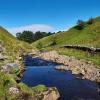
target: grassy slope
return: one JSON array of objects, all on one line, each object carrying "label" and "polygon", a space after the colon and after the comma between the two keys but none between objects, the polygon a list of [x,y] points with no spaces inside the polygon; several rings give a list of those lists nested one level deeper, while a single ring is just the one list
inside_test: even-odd
[{"label": "grassy slope", "polygon": [[[59,46],[64,45],[85,45],[89,46],[100,47],[100,17],[98,17],[95,19],[95,23],[94,23],[91,25],[86,24],[84,29],[82,30],[78,30],[74,28],[74,27],[70,29],[67,31],[59,33],[56,34],[48,37],[46,37],[32,44],[33,48],[34,47],[40,42],[44,45],[42,46],[46,46],[50,44],[54,38],[56,38],[57,44],[55,49],[61,54],[65,54],[71,56],[75,56],[75,57],[87,59],[92,61],[97,64],[100,64],[100,55],[93,55],[95,56],[88,54],[86,53],[88,52],[78,51],[80,50],[67,49],[63,49],[63,50],[58,48]],[[49,45],[46,49],[45,47],[46,50],[52,49]]]},{"label": "grassy slope", "polygon": [[[0,72],[0,100],[6,100],[4,99],[11,100],[17,100],[21,98],[23,93],[26,94],[28,95],[26,96],[31,96],[29,97],[34,96],[32,95],[38,93],[36,92],[41,92],[45,90],[47,88],[43,85],[39,85],[35,87],[31,88],[27,87],[24,83],[16,83],[15,78],[17,74],[13,71],[11,72],[13,73],[7,74],[6,74],[2,72]],[[30,45],[24,42],[18,40],[13,36],[6,30],[4,28],[0,27],[0,41],[2,41],[4,45],[4,46],[6,49],[6,53],[9,57],[10,58],[10,56],[15,59],[14,57],[16,57],[18,49],[21,48],[25,50],[23,51],[27,51],[26,52],[32,49]],[[8,92],[8,91],[10,87],[15,87],[20,88],[22,93],[18,95],[10,95]],[[5,64],[9,62],[1,61],[0,62],[0,69],[3,63],[4,66]],[[11,63],[12,59],[10,59],[10,63]]]},{"label": "grassy slope", "polygon": [[[58,33],[55,35],[51,35],[53,36],[46,37],[40,40],[39,41],[40,41],[44,44],[43,45],[51,44],[49,43],[52,42],[53,38],[56,37],[57,43],[57,45],[64,45],[69,44],[73,44],[77,45],[75,44],[87,45],[96,47],[100,47],[100,17],[98,17],[95,19],[95,23],[91,25],[87,25],[87,23],[85,27],[83,30],[78,30],[74,28],[69,29],[69,30],[64,32]],[[37,41],[38,42],[33,43],[33,46],[37,44],[39,42]]]},{"label": "grassy slope", "polygon": [[27,51],[29,48],[30,50],[30,48],[29,44],[26,43],[18,40],[13,36],[6,30],[4,28],[0,27],[0,41],[2,41],[4,45],[4,47],[5,47],[7,52],[9,53],[10,52],[16,54],[19,48],[21,48]]}]

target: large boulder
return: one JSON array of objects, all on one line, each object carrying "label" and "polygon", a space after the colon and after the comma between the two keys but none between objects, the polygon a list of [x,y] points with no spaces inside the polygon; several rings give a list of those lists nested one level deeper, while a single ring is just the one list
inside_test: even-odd
[{"label": "large boulder", "polygon": [[56,87],[50,87],[52,88],[48,88],[48,90],[43,92],[39,94],[38,93],[39,100],[58,100],[60,97],[60,95]]},{"label": "large boulder", "polygon": [[1,71],[4,72],[9,73],[13,70],[15,70],[19,69],[19,66],[17,64],[13,63],[8,63],[10,64],[6,64],[4,67],[3,65]]}]

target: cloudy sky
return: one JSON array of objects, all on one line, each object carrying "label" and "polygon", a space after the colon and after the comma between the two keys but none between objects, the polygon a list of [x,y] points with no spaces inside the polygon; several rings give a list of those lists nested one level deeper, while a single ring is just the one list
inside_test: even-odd
[{"label": "cloudy sky", "polygon": [[30,30],[34,32],[37,31],[55,31],[66,30],[76,24],[77,20],[79,19],[86,20],[92,16],[93,17],[99,16],[100,14],[100,0],[0,0],[0,25],[4,27],[13,34],[14,34],[17,32],[21,32],[24,30]]}]

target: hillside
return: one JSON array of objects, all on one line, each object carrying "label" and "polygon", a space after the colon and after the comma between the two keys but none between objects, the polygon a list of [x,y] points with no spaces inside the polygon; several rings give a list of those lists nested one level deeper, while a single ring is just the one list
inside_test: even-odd
[{"label": "hillside", "polygon": [[70,56],[74,56],[80,58],[84,58],[92,61],[96,63],[96,64],[100,64],[99,61],[100,63],[100,56],[98,55],[96,55],[92,56],[91,54],[87,54],[87,52],[85,52],[78,50],[70,49],[66,49],[62,48],[64,49],[59,48],[60,46],[67,45],[80,45],[92,47],[98,47],[96,48],[100,47],[100,17],[98,17],[94,19],[94,23],[90,25],[85,22],[85,27],[81,30],[76,29],[75,26],[71,28],[67,31],[62,32],[54,34],[54,35],[47,37],[44,38],[39,40],[32,44],[33,47],[37,47],[37,46],[40,42],[44,48],[42,49],[49,50],[54,49],[54,47],[52,48],[53,47],[49,45],[53,42],[52,41],[56,40],[54,41],[56,41],[55,50],[56,50],[61,54],[65,54]]},{"label": "hillside", "polygon": [[6,50],[7,55],[13,56],[17,56],[16,55],[19,49],[24,49],[22,50],[28,51],[30,48],[29,44],[26,43],[18,40],[6,30],[4,28],[0,27],[0,40],[3,44]]},{"label": "hillside", "polygon": [[75,44],[80,45],[85,45],[89,46],[100,47],[100,17],[96,17],[98,18],[95,18],[95,22],[94,23],[90,25],[86,24],[84,29],[80,30],[77,30],[77,29],[73,27],[67,31],[59,33],[56,34],[42,39],[32,44],[35,45],[39,42],[39,41],[43,43],[41,44],[45,45],[43,46],[48,45],[52,42],[53,38],[56,38],[56,41],[58,46],[63,45],[77,45]]}]

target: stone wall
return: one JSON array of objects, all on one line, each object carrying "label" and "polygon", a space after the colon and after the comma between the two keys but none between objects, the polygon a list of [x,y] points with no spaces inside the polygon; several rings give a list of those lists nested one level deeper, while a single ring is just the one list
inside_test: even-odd
[{"label": "stone wall", "polygon": [[87,46],[75,45],[63,45],[65,46],[61,46],[61,48],[71,48],[80,50],[87,51],[93,53],[100,53],[100,48],[91,47]]}]

